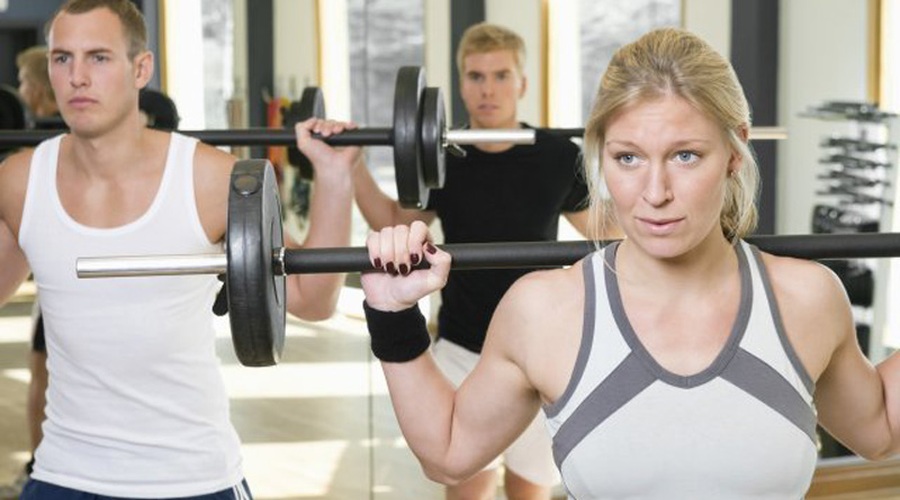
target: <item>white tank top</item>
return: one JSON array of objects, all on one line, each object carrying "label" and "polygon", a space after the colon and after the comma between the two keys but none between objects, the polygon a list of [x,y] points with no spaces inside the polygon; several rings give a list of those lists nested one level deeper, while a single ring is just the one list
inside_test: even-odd
[{"label": "white tank top", "polygon": [[36,453],[35,479],[102,495],[141,498],[193,496],[229,488],[242,480],[239,438],[229,420],[229,406],[215,350],[215,336],[211,307],[218,285],[215,276],[77,279],[75,269],[76,257],[220,252],[222,246],[210,243],[200,223],[194,194],[193,159],[197,140],[172,133],[162,182],[149,209],[137,220],[116,228],[84,227],[69,216],[62,205],[55,185],[61,136],[45,141],[34,151],[18,240],[27,255],[38,289],[45,328],[50,379],[42,441]]},{"label": "white tank top", "polygon": [[582,341],[571,381],[559,401],[544,408],[553,442],[554,456],[571,499],[798,499],[806,495],[816,464],[815,412],[812,399],[813,383],[786,337],[770,283],[758,250],[742,241],[737,247],[741,285],[741,303],[727,343],[713,363],[701,372],[687,377],[671,373],[658,364],[635,335],[623,307],[615,272],[616,243],[584,260],[586,303]]}]

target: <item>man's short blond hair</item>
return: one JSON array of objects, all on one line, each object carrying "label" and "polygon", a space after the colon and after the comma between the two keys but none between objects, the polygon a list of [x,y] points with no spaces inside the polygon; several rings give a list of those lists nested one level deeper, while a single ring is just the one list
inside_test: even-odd
[{"label": "man's short blond hair", "polygon": [[524,41],[521,36],[509,29],[499,25],[483,22],[471,26],[465,31],[461,39],[457,50],[456,61],[460,76],[464,75],[464,60],[469,55],[505,50],[513,52],[517,69],[520,74],[524,76],[524,66],[526,54]]}]

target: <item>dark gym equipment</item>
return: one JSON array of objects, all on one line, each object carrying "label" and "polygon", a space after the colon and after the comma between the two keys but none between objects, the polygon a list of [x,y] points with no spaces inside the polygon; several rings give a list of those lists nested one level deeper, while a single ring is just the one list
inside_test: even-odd
[{"label": "dark gym equipment", "polygon": [[147,126],[151,128],[163,130],[177,130],[180,119],[176,106],[173,100],[165,94],[156,90],[145,88],[140,90],[139,99],[139,109],[144,112],[148,120]]},{"label": "dark gym equipment", "polygon": [[[324,98],[322,91],[317,87],[307,87],[303,92],[299,101],[294,101],[286,108],[282,108],[282,121],[285,128],[292,129],[295,124],[313,117],[320,118],[326,118]],[[294,145],[290,145],[287,150],[288,162],[298,168],[301,178],[309,180],[313,178],[313,168],[308,159]]]},{"label": "dark gym equipment", "polygon": [[[199,255],[105,257],[79,258],[76,264],[77,275],[82,278],[104,278],[124,276],[147,276],[226,273],[228,303],[235,348],[241,363],[250,366],[265,366],[277,363],[284,341],[284,274],[359,272],[372,270],[366,248],[284,249],[281,240],[281,215],[272,166],[267,160],[244,160],[237,162],[232,175],[225,254]],[[587,241],[454,244],[441,247],[453,255],[452,269],[522,268],[553,267],[573,264],[597,248],[594,242]],[[747,239],[769,253],[812,259],[887,257],[900,255],[900,232],[850,235],[816,235],[760,236]]]},{"label": "dark gym equipment", "polygon": [[[33,128],[33,120],[28,111],[27,107],[16,89],[6,84],[0,84],[0,129],[8,129],[19,130]],[[8,146],[19,146],[17,145],[5,145]]]},{"label": "dark gym equipment", "polygon": [[[0,128],[19,129],[33,128],[33,122],[25,104],[16,90],[8,85],[4,84],[0,84]],[[0,144],[0,159],[20,147],[16,145],[6,145]]]}]

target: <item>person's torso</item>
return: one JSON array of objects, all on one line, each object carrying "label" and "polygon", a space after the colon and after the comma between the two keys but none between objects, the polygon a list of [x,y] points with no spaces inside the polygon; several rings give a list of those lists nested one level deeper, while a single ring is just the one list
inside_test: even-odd
[{"label": "person's torso", "polygon": [[[428,209],[435,211],[440,220],[445,243],[517,242],[522,241],[551,241],[557,239],[558,223],[561,213],[585,208],[587,190],[582,176],[578,146],[566,139],[539,132],[535,145],[519,145],[499,153],[489,153],[467,146],[465,159],[446,155],[446,179],[443,189],[432,191]],[[452,271],[442,293],[442,303],[439,315],[439,336],[479,353],[491,317],[500,299],[513,282],[530,270],[506,269],[504,270]]]},{"label": "person's torso", "polygon": [[44,142],[34,151],[19,236],[37,284],[45,327],[50,377],[43,439],[38,450],[34,478],[105,495],[150,498],[184,496],[222,490],[240,481],[239,439],[229,421],[229,407],[216,353],[211,307],[219,283],[214,276],[196,276],[78,279],[74,267],[78,257],[101,256],[208,253],[221,251],[221,245],[210,243],[202,226],[195,201],[193,162],[196,140],[173,133],[169,144],[165,169],[153,202],[143,215],[122,226],[107,228],[88,227],[71,218],[61,203],[56,182],[60,137]]},{"label": "person's torso", "polygon": [[559,400],[544,408],[553,442],[554,455],[570,498],[713,499],[729,498],[802,499],[810,483],[817,459],[813,383],[787,338],[760,255],[743,241],[738,252],[741,279],[741,303],[729,339],[717,358],[704,371],[688,376],[676,375],[660,366],[635,335],[622,305],[614,268],[616,243],[584,262],[586,305],[583,336],[571,382]]}]

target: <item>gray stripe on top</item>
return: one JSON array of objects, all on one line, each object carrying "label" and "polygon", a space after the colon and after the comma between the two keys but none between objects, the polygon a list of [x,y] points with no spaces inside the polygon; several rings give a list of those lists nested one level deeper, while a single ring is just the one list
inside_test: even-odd
[{"label": "gray stripe on top", "polygon": [[617,411],[654,382],[656,378],[646,370],[642,363],[632,352],[590,393],[567,420],[563,424],[554,436],[552,450],[557,467],[561,468],[564,461],[574,447],[611,415]]},{"label": "gray stripe on top", "polygon": [[604,258],[605,252],[595,252],[582,261],[583,277],[585,286],[584,309],[582,335],[579,350],[570,380],[564,392],[557,401],[552,404],[544,406],[544,411],[547,418],[551,418],[557,416],[564,406],[570,400],[582,377],[590,355],[593,343],[596,318],[596,290],[594,277],[593,258]]},{"label": "gray stripe on top", "polygon": [[757,247],[750,245],[751,250],[755,260],[756,260],[762,283],[769,303],[771,316],[773,320],[778,337],[787,356],[804,385],[809,394],[813,394],[815,389],[815,384],[800,359],[789,340],[784,327],[781,315],[769,277],[768,270],[764,264],[761,253]]},{"label": "gray stripe on top", "polygon": [[806,434],[815,445],[816,441],[816,416],[810,406],[800,395],[797,390],[769,365],[747,351],[741,349],[721,375],[721,377],[749,394],[764,404],[780,414]]}]

